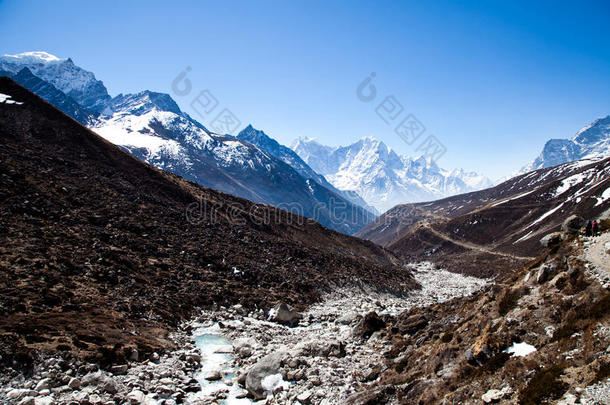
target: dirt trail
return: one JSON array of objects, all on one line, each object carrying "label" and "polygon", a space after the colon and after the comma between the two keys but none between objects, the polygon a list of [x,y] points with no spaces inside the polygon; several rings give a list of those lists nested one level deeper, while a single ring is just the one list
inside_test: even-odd
[{"label": "dirt trail", "polygon": [[519,256],[494,250],[478,245],[453,239],[446,235],[438,231],[431,227],[427,222],[422,225],[435,235],[441,238],[459,246],[469,249],[474,250],[481,252],[515,259],[527,261],[535,259],[532,257],[527,257]]},{"label": "dirt trail", "polygon": [[595,265],[599,268],[604,270],[610,273],[610,255],[606,253],[605,248],[605,244],[610,242],[610,232],[607,232],[593,238],[590,245],[586,251],[586,258]]}]

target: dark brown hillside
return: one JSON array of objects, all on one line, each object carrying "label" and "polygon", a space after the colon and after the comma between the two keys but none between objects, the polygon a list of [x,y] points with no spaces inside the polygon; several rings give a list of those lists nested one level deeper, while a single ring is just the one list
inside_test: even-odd
[{"label": "dark brown hillside", "polygon": [[136,346],[144,353],[169,346],[166,333],[198,307],[242,303],[245,307],[266,309],[280,300],[302,307],[317,300],[321,291],[335,285],[366,283],[379,288],[402,292],[417,287],[408,270],[389,252],[372,243],[340,234],[285,212],[208,189],[148,166],[101,138],[7,78],[0,78],[0,91],[23,105],[0,103],[0,353],[4,362],[27,360],[32,350],[68,350],[79,356],[109,362],[126,354],[126,347]]}]

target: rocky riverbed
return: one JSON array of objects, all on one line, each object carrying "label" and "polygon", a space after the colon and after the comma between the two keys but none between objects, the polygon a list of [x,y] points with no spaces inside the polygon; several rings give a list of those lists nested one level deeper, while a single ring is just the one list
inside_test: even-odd
[{"label": "rocky riverbed", "polygon": [[130,404],[171,405],[180,403],[195,404],[240,404],[260,402],[271,404],[326,404],[345,403],[357,388],[375,381],[382,371],[384,355],[390,350],[388,342],[380,338],[378,330],[395,315],[414,306],[424,306],[475,292],[487,284],[486,280],[463,276],[438,269],[427,263],[414,265],[416,278],[423,288],[403,297],[355,288],[333,292],[301,314],[293,327],[269,321],[267,312],[248,312],[240,305],[202,312],[196,319],[184,325],[170,337],[182,348],[162,355],[154,354],[146,359],[140,359],[137,352],[132,353],[129,364],[116,366],[108,370],[101,370],[95,365],[58,357],[39,358],[31,376],[15,375],[1,377],[0,402],[23,405],[82,404]]},{"label": "rocky riverbed", "polygon": [[[326,296],[322,302],[312,306],[303,314],[296,327],[291,327],[265,320],[261,313],[254,316],[246,315],[241,307],[232,307],[219,312],[205,312],[191,326],[195,328],[214,328],[232,342],[237,384],[247,389],[250,394],[271,404],[299,403],[304,404],[326,404],[349,403],[348,399],[360,387],[375,381],[383,370],[384,356],[391,348],[388,342],[381,338],[376,330],[381,328],[388,318],[414,306],[423,306],[461,296],[471,294],[484,286],[488,281],[459,275],[438,269],[427,263],[416,265],[416,278],[423,288],[403,297],[356,289],[337,291]],[[218,386],[220,398],[224,397],[231,387]]]}]

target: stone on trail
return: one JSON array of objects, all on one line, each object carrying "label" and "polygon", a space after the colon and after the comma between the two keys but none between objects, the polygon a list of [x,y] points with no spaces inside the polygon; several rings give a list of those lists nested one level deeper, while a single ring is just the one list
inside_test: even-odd
[{"label": "stone on trail", "polygon": [[547,235],[540,239],[540,242],[543,247],[548,247],[557,243],[561,242],[563,238],[563,236],[561,232],[554,232]]},{"label": "stone on trail", "polygon": [[301,319],[301,315],[290,306],[284,303],[279,303],[270,310],[268,319],[275,322],[285,324],[291,325],[295,325]]},{"label": "stone on trail", "polygon": [[585,219],[577,215],[572,215],[567,218],[564,221],[561,228],[563,232],[570,234],[577,234],[582,227],[585,223]]}]

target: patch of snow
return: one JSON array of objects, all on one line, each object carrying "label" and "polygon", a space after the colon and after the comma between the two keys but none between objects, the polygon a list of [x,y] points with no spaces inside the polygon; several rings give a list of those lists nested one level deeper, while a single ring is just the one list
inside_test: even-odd
[{"label": "patch of snow", "polygon": [[599,206],[600,205],[606,201],[610,199],[610,188],[607,188],[601,195],[600,197],[596,197],[597,199],[595,206]]},{"label": "patch of snow", "polygon": [[283,380],[282,374],[272,374],[274,375],[269,375],[263,378],[261,382],[262,387],[266,392],[273,393],[277,388],[281,387],[286,390],[290,384]]},{"label": "patch of snow", "polygon": [[11,100],[12,96],[6,94],[0,93],[0,103],[9,104],[21,105],[24,103],[22,102],[18,102],[14,100]]},{"label": "patch of snow", "polygon": [[527,240],[531,235],[533,231],[529,231],[528,233],[517,240],[513,242],[513,245],[518,243],[524,240]]},{"label": "patch of snow", "polygon": [[531,224],[526,227],[525,229],[527,229],[542,221],[554,213],[562,207],[564,203],[561,203],[561,204],[554,208],[550,210],[544,214]]},{"label": "patch of snow", "polygon": [[505,352],[510,354],[514,357],[522,357],[526,356],[531,353],[532,353],[538,350],[533,346],[524,342],[520,343],[513,343],[510,347],[505,350]]}]

